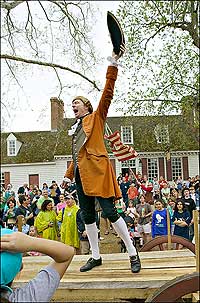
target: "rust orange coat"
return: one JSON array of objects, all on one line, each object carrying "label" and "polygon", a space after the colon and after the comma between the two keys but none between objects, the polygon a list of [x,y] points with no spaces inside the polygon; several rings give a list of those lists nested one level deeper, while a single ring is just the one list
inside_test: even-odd
[{"label": "rust orange coat", "polygon": [[[118,71],[117,67],[109,66],[106,75],[106,83],[97,110],[83,118],[82,126],[86,136],[86,140],[79,152],[78,157],[78,166],[83,188],[85,194],[91,196],[98,196],[106,198],[110,197],[121,198],[121,192],[117,182],[116,177],[107,152],[104,142],[104,127],[108,111],[113,95],[114,87]],[[74,163],[72,162],[64,175],[72,180],[74,176]]]}]

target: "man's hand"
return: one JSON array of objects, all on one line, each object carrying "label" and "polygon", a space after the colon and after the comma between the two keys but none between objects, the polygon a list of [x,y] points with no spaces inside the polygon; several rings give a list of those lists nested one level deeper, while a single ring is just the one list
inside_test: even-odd
[{"label": "man's hand", "polygon": [[117,61],[122,55],[123,57],[124,52],[126,51],[125,44],[121,44],[120,47],[120,52],[117,56],[113,51],[112,53],[112,57]]}]

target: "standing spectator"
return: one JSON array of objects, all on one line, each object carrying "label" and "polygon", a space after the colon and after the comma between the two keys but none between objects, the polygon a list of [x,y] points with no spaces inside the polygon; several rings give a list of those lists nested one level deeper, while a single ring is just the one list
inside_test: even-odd
[{"label": "standing spectator", "polygon": [[127,193],[128,195],[128,202],[131,202],[135,205],[134,206],[137,204],[138,200],[138,196],[139,194],[137,189],[134,183],[131,183],[129,188],[128,189]]},{"label": "standing spectator", "polygon": [[183,186],[183,180],[181,176],[178,176],[177,181],[176,179],[177,188],[180,194],[182,192]]},{"label": "standing spectator", "polygon": [[45,181],[42,186],[42,190],[47,190],[48,191],[48,195],[50,195],[50,190],[47,183]]},{"label": "standing spectator", "polygon": [[4,197],[6,203],[11,196],[14,197],[15,197],[15,193],[12,189],[12,185],[10,184],[8,184],[5,190]]},{"label": "standing spectator", "polygon": [[61,242],[65,243],[66,244],[75,248],[77,253],[80,246],[80,242],[79,240],[77,224],[76,219],[76,215],[79,208],[76,204],[74,199],[73,196],[66,195],[64,199],[65,199],[66,205],[65,209],[60,210],[57,217],[57,221],[62,222],[61,225]]},{"label": "standing spectator", "polygon": [[49,187],[50,191],[50,196],[54,201],[54,205],[56,206],[59,202],[59,197],[61,193],[60,188],[59,188],[57,183],[54,181],[52,181],[52,185]]},{"label": "standing spectator", "polygon": [[134,221],[135,219],[135,217],[137,217],[138,219],[139,215],[136,211],[136,207],[134,206],[135,204],[131,201],[129,201],[128,207],[126,211],[126,216],[130,216]]},{"label": "standing spectator", "polygon": [[19,187],[18,192],[17,191],[18,195],[28,195],[29,194],[29,190],[28,185],[27,183],[24,183],[23,186]]},{"label": "standing spectator", "polygon": [[42,203],[41,210],[37,216],[35,220],[34,225],[37,229],[39,235],[46,239],[53,240],[57,240],[58,238],[58,227],[56,219],[56,213],[53,209],[53,204],[51,200],[49,199],[47,200],[46,200]]},{"label": "standing spectator", "polygon": [[50,197],[48,195],[48,191],[47,189],[43,189],[42,191],[42,195],[40,197],[37,202],[37,207],[40,211],[42,205],[45,200],[51,200],[51,201],[54,207],[54,200]]},{"label": "standing spectator", "polygon": [[136,211],[139,216],[138,221],[137,227],[138,231],[142,236],[143,240],[143,244],[144,244],[150,240],[151,228],[151,221],[152,209],[150,204],[145,201],[145,197],[146,196],[142,195],[140,197],[140,202],[137,206],[136,204]]},{"label": "standing spectator", "polygon": [[199,199],[199,195],[197,190],[196,192],[194,186],[192,186],[189,188],[190,192],[190,196],[194,201],[197,206],[198,202],[197,202]]},{"label": "standing spectator", "polygon": [[88,255],[90,251],[90,246],[85,227],[85,225],[81,209],[78,209],[76,216],[76,219],[78,231],[80,242],[80,251],[82,255]]},{"label": "standing spectator", "polygon": [[165,206],[167,205],[169,197],[170,197],[170,188],[168,183],[164,183],[163,186],[163,188],[161,190],[161,197],[165,204]]},{"label": "standing spectator", "polygon": [[189,240],[192,242],[194,235],[194,225],[193,214],[193,210],[196,210],[196,206],[194,200],[190,197],[190,193],[189,189],[185,188],[183,192],[183,196],[182,200],[184,203],[187,210],[189,211],[191,219],[191,222],[189,226]]},{"label": "standing spectator", "polygon": [[[175,204],[175,207],[173,216],[172,221],[174,222],[175,226],[174,231],[174,235],[176,235],[180,236],[189,240],[189,227],[191,220],[190,213],[187,211],[185,206],[182,200],[180,199],[178,199]],[[180,245],[178,244],[177,243],[176,249],[180,249]]]},{"label": "standing spectator", "polygon": [[25,218],[26,222],[29,226],[34,225],[34,217],[33,212],[30,206],[30,199],[29,197],[24,195],[20,195],[19,197],[19,201],[20,205],[16,210],[16,216],[21,215],[23,215]]},{"label": "standing spectator", "polygon": [[161,176],[160,177],[158,182],[160,186],[160,191],[161,191],[165,183],[167,183],[167,181],[163,178],[165,177]]},{"label": "standing spectator", "polygon": [[160,186],[158,180],[159,179],[155,176],[154,175],[152,183],[153,185],[153,197],[155,198],[159,198],[160,196],[159,197],[160,193]]},{"label": "standing spectator", "polygon": [[169,214],[171,221],[171,232],[172,236],[174,232],[174,226],[175,228],[174,222],[172,220],[174,212],[175,203],[175,199],[174,198],[170,196],[170,199],[169,197],[167,208],[169,212]]},{"label": "standing spectator", "polygon": [[7,228],[12,229],[13,229],[14,226],[16,222],[16,203],[15,199],[11,197],[7,202],[8,208],[4,213],[3,220],[6,224]]},{"label": "standing spectator", "polygon": [[[152,238],[154,238],[158,236],[163,236],[168,234],[167,223],[167,210],[168,209],[164,208],[164,202],[161,200],[163,199],[159,199],[155,201],[155,209],[152,216]],[[165,248],[163,244],[160,244],[160,250],[164,250]]]},{"label": "standing spectator", "polygon": [[66,202],[64,198],[64,194],[60,194],[59,199],[60,202],[56,205],[56,213],[58,214],[60,210],[61,210],[66,207]]},{"label": "standing spectator", "polygon": [[120,185],[120,189],[122,194],[123,200],[126,206],[127,209],[128,206],[128,196],[127,192],[129,188],[129,182],[125,180],[127,179],[124,177],[122,177],[122,181]]},{"label": "standing spectator", "polygon": [[4,227],[3,219],[4,211],[6,204],[3,194],[3,191],[0,191],[0,226]]},{"label": "standing spectator", "polygon": [[146,183],[142,183],[138,181],[137,182],[138,184],[142,190],[142,191],[145,196],[145,201],[151,204],[153,203],[153,184],[150,182],[147,183],[147,186],[145,185]]}]

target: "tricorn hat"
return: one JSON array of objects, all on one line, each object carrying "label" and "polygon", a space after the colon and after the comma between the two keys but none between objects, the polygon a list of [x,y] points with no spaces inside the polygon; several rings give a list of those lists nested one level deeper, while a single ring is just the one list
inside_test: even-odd
[{"label": "tricorn hat", "polygon": [[116,18],[112,13],[108,11],[107,14],[107,24],[111,39],[113,46],[113,50],[116,55],[119,55],[120,51],[120,46],[121,44],[125,44],[125,40],[123,32],[119,22]]}]

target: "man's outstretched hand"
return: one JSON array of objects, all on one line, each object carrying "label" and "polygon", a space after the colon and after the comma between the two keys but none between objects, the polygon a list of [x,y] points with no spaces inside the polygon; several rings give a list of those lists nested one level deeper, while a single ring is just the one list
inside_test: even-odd
[{"label": "man's outstretched hand", "polygon": [[121,57],[122,57],[126,50],[125,45],[124,43],[120,45],[120,51],[118,55],[113,52],[112,53],[112,59],[113,57],[116,61]]}]

